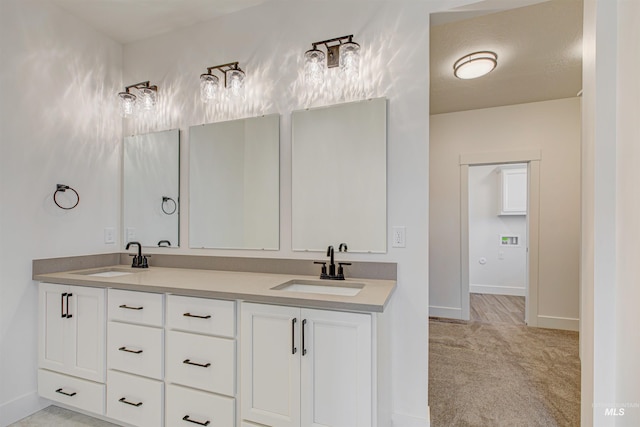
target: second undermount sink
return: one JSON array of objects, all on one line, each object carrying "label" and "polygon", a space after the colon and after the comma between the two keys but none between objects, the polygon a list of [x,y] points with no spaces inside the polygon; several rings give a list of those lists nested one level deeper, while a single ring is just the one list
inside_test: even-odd
[{"label": "second undermount sink", "polygon": [[275,290],[329,295],[348,296],[355,296],[361,291],[364,286],[362,283],[346,282],[342,281],[338,282],[329,280],[320,280],[316,281],[312,280],[290,280],[271,289]]},{"label": "second undermount sink", "polygon": [[97,269],[86,271],[75,273],[82,275],[90,277],[116,277],[128,275],[138,273],[136,272],[124,269],[112,268],[103,268],[101,269]]}]

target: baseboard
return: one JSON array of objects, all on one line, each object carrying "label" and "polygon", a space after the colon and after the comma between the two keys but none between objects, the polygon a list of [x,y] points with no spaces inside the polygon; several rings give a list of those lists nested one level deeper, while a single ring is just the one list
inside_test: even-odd
[{"label": "baseboard", "polygon": [[429,316],[434,317],[439,317],[455,319],[462,319],[462,308],[433,306],[429,306]]},{"label": "baseboard", "polygon": [[473,284],[469,284],[469,293],[487,294],[498,295],[521,296],[526,296],[526,289],[523,287],[494,286],[489,285]]},{"label": "baseboard", "polygon": [[430,422],[428,419],[402,414],[394,413],[392,416],[392,427],[430,427]]},{"label": "baseboard", "polygon": [[23,395],[1,405],[0,406],[0,427],[5,427],[26,417],[50,405],[51,402],[42,398],[34,390],[34,392]]},{"label": "baseboard", "polygon": [[537,315],[537,327],[553,329],[557,329],[575,331],[579,331],[579,319],[571,318],[566,318],[558,317]]}]

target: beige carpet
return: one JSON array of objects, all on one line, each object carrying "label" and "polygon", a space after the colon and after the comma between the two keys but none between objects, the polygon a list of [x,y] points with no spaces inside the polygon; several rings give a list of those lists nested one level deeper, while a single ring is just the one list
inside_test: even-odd
[{"label": "beige carpet", "polygon": [[495,426],[515,427],[544,426],[580,426],[580,364],[578,356],[578,334],[574,332],[501,324],[437,320],[431,319],[430,324],[429,357],[429,403],[433,427],[460,426],[490,427]]}]

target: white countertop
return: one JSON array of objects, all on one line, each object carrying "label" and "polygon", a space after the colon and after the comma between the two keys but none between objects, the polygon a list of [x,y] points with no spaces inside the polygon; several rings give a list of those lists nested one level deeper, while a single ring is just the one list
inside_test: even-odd
[{"label": "white countertop", "polygon": [[[34,280],[52,283],[121,289],[139,291],[165,293],[212,298],[231,299],[314,308],[367,312],[383,312],[396,286],[396,281],[352,278],[343,281],[331,280],[321,280],[316,276],[293,275],[196,269],[152,267],[146,269],[132,268],[126,265],[114,265],[114,266],[35,275]],[[294,280],[321,282],[323,286],[348,286],[352,284],[363,284],[362,290],[355,296],[300,292],[272,289],[282,284]],[[95,277],[86,274],[114,270],[134,273],[113,277]]]}]

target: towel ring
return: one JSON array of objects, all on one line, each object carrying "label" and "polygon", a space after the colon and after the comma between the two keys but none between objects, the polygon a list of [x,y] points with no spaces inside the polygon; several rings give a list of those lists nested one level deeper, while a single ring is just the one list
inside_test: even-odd
[{"label": "towel ring", "polygon": [[[56,190],[53,195],[53,199],[55,204],[60,208],[66,210],[70,210],[76,207],[79,203],[79,195],[76,190],[67,185],[61,184],[57,184],[56,186]],[[58,193],[66,192],[66,190],[69,190],[76,194],[75,195],[77,199],[74,205],[69,207],[62,206],[57,200],[57,197]]]},{"label": "towel ring", "polygon": [[[177,209],[177,204],[175,200],[169,197],[163,195],[162,199],[161,210],[167,215],[171,215],[175,213]],[[167,202],[171,202],[173,205],[172,210],[170,207],[169,211],[165,208],[165,204],[166,206]]]}]

